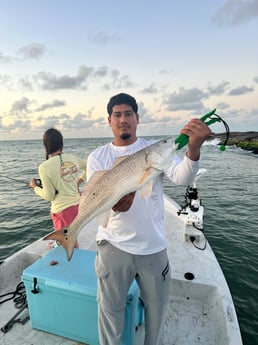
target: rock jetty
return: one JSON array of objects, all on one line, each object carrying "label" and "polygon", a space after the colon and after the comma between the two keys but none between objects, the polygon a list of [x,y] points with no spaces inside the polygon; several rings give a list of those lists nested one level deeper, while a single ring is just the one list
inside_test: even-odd
[{"label": "rock jetty", "polygon": [[[229,146],[235,145],[245,150],[251,151],[256,154],[258,154],[258,132],[254,131],[250,131],[246,132],[230,132],[229,138],[227,144]],[[220,139],[220,143],[218,144],[223,144],[226,138],[226,134],[225,132],[223,133],[212,133],[208,140],[212,140],[216,138]]]}]

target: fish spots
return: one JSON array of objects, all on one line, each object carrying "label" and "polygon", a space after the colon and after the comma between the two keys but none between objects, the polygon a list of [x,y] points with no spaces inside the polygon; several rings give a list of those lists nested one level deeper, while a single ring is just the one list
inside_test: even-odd
[{"label": "fish spots", "polygon": [[68,229],[64,229],[64,235],[66,240],[68,240]]}]

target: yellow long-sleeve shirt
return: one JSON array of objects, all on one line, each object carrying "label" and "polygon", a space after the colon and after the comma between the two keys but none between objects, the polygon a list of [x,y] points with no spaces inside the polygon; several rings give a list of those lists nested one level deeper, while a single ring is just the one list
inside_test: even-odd
[{"label": "yellow long-sleeve shirt", "polygon": [[[80,196],[77,183],[80,177],[83,181],[86,179],[86,161],[72,154],[67,154],[65,153],[60,155],[54,156],[40,164],[39,169],[38,169],[43,188],[37,187],[34,188],[35,193],[44,199],[51,202],[51,212],[58,213],[71,206],[79,204]],[[78,178],[80,169],[83,173]]]}]

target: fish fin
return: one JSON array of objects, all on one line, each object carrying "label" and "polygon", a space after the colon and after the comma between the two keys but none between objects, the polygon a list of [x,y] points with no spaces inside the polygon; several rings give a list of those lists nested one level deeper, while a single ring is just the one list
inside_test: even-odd
[{"label": "fish fin", "polygon": [[139,196],[142,197],[149,198],[151,194],[152,190],[152,184],[153,186],[152,180],[151,180],[146,183],[146,180],[149,176],[151,172],[151,168],[147,168],[144,173],[139,182],[140,186],[142,186],[139,190]]},{"label": "fish fin", "polygon": [[57,230],[52,232],[44,237],[43,236],[43,240],[56,240],[59,244],[63,246],[66,251],[68,261],[70,261],[73,254],[73,252],[77,238],[73,236],[69,233],[68,229],[60,229],[62,230]]},{"label": "fish fin", "polygon": [[142,187],[139,191],[139,196],[141,197],[145,197],[146,199],[149,198],[152,192],[153,181],[152,180],[150,181]]},{"label": "fish fin", "polygon": [[144,184],[146,180],[149,176],[151,172],[151,168],[150,167],[148,168],[144,171],[144,173],[140,179],[139,184],[142,185]]},{"label": "fish fin", "polygon": [[107,227],[110,216],[110,211],[106,211],[108,212],[105,212],[96,217],[96,219],[97,223],[101,225],[105,228]]}]

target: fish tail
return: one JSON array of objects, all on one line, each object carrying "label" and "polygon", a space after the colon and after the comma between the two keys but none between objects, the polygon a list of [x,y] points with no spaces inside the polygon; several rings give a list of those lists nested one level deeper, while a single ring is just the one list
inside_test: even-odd
[{"label": "fish tail", "polygon": [[59,244],[63,246],[66,251],[68,261],[70,261],[73,254],[73,251],[77,240],[78,239],[70,234],[69,235],[68,229],[60,229],[62,230],[57,230],[52,232],[44,237],[43,236],[43,240],[56,240]]}]

